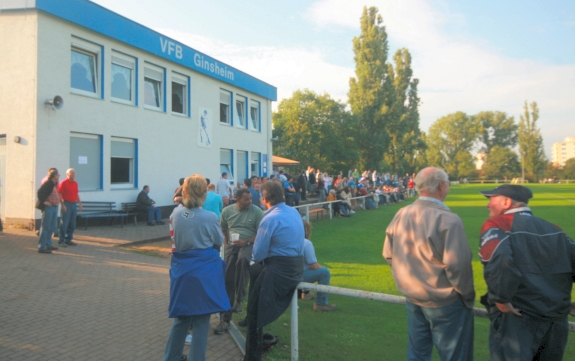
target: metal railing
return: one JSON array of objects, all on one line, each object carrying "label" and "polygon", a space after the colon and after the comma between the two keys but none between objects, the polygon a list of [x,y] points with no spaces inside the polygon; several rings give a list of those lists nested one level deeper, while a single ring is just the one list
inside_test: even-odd
[{"label": "metal railing", "polygon": [[[346,202],[343,200],[337,200],[333,201],[330,201],[320,202],[302,205],[292,207],[297,209],[306,207],[305,208],[306,212],[305,217],[308,222],[309,220],[309,213],[310,207],[313,207],[322,206],[325,204],[329,205],[328,206],[328,210],[330,218],[331,220],[333,215],[332,208],[332,203],[343,202],[341,203]],[[347,198],[351,201],[356,200],[361,200],[363,209],[365,209],[365,198],[372,197],[373,199],[373,194],[370,194],[370,195],[354,197]],[[378,204],[377,200],[375,204]],[[353,204],[352,207],[353,209]]]},{"label": "metal railing", "polygon": [[[302,282],[297,285],[297,289],[303,289],[312,290],[345,296],[398,304],[405,304],[405,297],[365,291],[308,283]],[[291,361],[298,361],[299,355],[298,317],[298,293],[296,289],[294,293],[291,303]],[[474,308],[473,311],[475,316],[484,318],[488,317],[487,310],[480,308]],[[575,332],[575,322],[569,322],[569,332]]]}]

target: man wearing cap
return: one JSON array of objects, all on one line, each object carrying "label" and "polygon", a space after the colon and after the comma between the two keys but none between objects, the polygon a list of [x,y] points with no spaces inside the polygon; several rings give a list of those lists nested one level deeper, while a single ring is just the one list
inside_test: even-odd
[{"label": "man wearing cap", "polygon": [[533,195],[530,189],[523,186],[506,184],[489,191],[481,191],[488,199],[489,219],[482,225],[479,252],[481,261],[484,266],[484,276],[489,292],[480,299],[487,308],[491,322],[489,341],[491,360],[561,360],[566,346],[569,331],[567,316],[570,310],[570,300],[575,268],[575,244],[559,227],[533,215],[527,204]]},{"label": "man wearing cap", "polygon": [[389,264],[398,290],[406,296],[406,305],[408,316],[408,360],[430,360],[434,344],[442,360],[473,360],[474,328],[473,309],[475,298],[472,264],[472,254],[461,219],[443,203],[450,189],[449,177],[441,168],[429,167],[422,170],[417,174],[415,183],[420,196],[414,203],[399,210],[386,230],[386,237],[383,250],[383,255]]}]

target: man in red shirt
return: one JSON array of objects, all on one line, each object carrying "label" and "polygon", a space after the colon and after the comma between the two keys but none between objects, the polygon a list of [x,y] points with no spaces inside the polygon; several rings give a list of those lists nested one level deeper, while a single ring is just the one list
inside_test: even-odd
[{"label": "man in red shirt", "polygon": [[60,232],[59,246],[60,245],[64,247],[69,246],[76,246],[77,244],[72,241],[73,237],[73,233],[76,227],[76,219],[78,210],[82,211],[82,204],[79,197],[78,190],[78,184],[75,180],[75,170],[71,168],[66,171],[67,178],[58,185],[58,192],[60,193],[62,201],[61,215],[62,221]]}]

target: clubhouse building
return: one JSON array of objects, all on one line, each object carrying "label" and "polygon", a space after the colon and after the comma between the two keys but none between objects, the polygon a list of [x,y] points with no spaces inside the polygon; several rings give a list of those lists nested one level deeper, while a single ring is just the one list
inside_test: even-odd
[{"label": "clubhouse building", "polygon": [[151,186],[150,196],[160,206],[170,206],[179,179],[197,172],[216,182],[225,170],[231,181],[240,182],[252,175],[267,175],[271,170],[272,147],[271,138],[271,102],[277,99],[276,88],[241,71],[89,1],[83,0],[5,0],[0,2],[0,215],[4,224],[31,227],[42,217],[35,208],[36,192],[50,167],[57,167],[64,180],[66,168],[75,168],[82,201],[115,201],[119,210],[121,202],[133,202],[144,185]]}]

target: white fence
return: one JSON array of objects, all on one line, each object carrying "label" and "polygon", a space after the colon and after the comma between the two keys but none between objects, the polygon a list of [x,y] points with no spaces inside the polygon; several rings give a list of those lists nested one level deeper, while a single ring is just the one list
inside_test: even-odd
[{"label": "white fence", "polygon": [[[399,304],[405,304],[405,297],[385,294],[358,290],[301,282],[297,288],[329,293],[352,297],[378,301]],[[292,299],[291,306],[291,361],[298,361],[299,355],[298,315],[298,293],[296,290]],[[487,310],[480,308],[474,308],[474,315],[478,317],[487,317]],[[569,332],[575,332],[575,322],[569,322]]]}]

